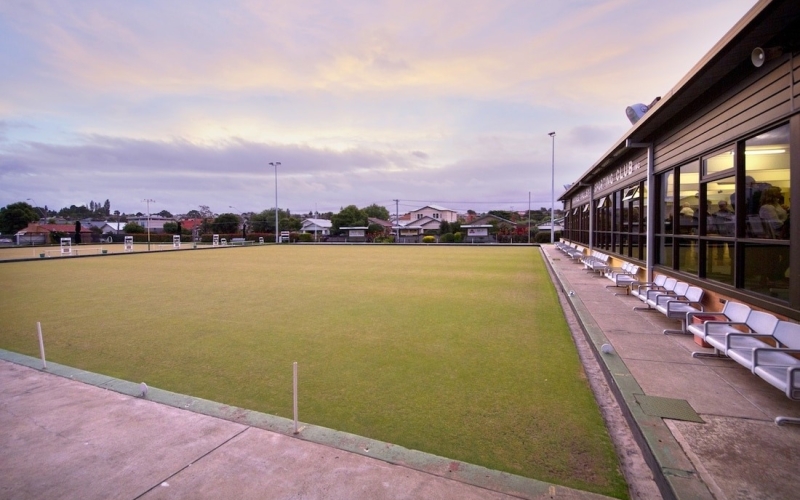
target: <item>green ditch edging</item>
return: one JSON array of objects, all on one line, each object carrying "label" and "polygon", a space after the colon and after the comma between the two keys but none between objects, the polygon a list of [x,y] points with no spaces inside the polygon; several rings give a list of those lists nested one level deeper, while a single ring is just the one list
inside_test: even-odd
[{"label": "green ditch edging", "polygon": [[545,262],[558,281],[557,285],[565,295],[604,374],[608,383],[618,402],[639,446],[643,450],[645,459],[654,474],[654,478],[664,498],[674,498],[678,500],[715,499],[712,494],[661,417],[650,416],[643,412],[636,400],[635,394],[645,394],[623,361],[615,352],[602,355],[600,349],[603,344],[610,343],[603,332],[577,294],[569,295],[568,290],[572,289],[567,278],[553,266],[549,255],[541,248]]},{"label": "green ditch edging", "polygon": [[[523,498],[567,498],[610,499],[607,496],[548,483],[434,455],[376,440],[323,427],[306,424],[299,425],[301,432],[295,435],[293,420],[155,388],[148,387],[146,400],[277,433],[305,441],[327,446],[437,476],[493,491]],[[0,359],[37,370],[134,397],[141,397],[140,384],[47,361],[47,369],[42,369],[42,359],[0,349]]]}]

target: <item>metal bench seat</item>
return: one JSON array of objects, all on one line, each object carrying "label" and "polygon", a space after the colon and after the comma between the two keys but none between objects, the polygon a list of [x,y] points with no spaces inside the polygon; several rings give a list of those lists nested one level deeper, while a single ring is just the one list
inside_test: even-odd
[{"label": "metal bench seat", "polygon": [[723,335],[726,333],[740,331],[730,324],[744,325],[752,309],[745,304],[733,301],[727,301],[721,311],[717,312],[692,312],[687,315],[687,332],[703,339],[709,334]]},{"label": "metal bench seat", "polygon": [[652,282],[642,282],[631,286],[630,294],[643,301],[642,296],[646,296],[646,292],[649,290],[658,290],[663,289],[663,286],[667,279],[666,275],[661,274],[656,276]]},{"label": "metal bench seat", "polygon": [[[693,357],[726,356],[730,357],[728,349],[740,349],[741,361],[750,354],[755,347],[772,347],[772,345],[764,342],[763,338],[773,337],[779,321],[776,317],[768,313],[760,311],[751,311],[744,323],[734,322],[727,323],[729,330],[725,331],[725,325],[717,325],[717,332],[705,334],[704,340],[714,348],[714,353],[693,353]],[[752,367],[750,362],[741,363],[748,368]]]},{"label": "metal bench seat", "polygon": [[[614,287],[615,288],[625,288],[625,295],[629,294],[632,287],[640,283],[638,276],[640,269],[638,265],[626,263],[622,266],[621,271],[617,272],[612,270],[606,272],[606,276],[615,284],[611,285],[606,285],[606,288]],[[619,292],[614,294],[619,296]]]},{"label": "metal bench seat", "polygon": [[705,292],[702,288],[695,286],[689,286],[684,295],[673,300],[669,300],[656,306],[657,310],[666,316],[671,319],[677,319],[681,321],[681,328],[677,330],[675,329],[667,329],[663,330],[663,334],[688,334],[687,327],[687,314],[700,312],[704,311],[702,300]]},{"label": "metal bench seat", "polygon": [[649,291],[645,302],[649,309],[657,310],[658,306],[666,306],[669,301],[681,299],[684,297],[690,286],[687,282],[676,281],[675,285],[670,290],[665,282],[665,291]]}]

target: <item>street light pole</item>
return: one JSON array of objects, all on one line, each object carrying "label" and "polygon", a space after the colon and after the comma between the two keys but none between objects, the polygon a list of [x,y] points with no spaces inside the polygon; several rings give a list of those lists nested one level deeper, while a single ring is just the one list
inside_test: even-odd
[{"label": "street light pole", "polygon": [[548,134],[552,139],[552,152],[551,175],[551,235],[551,244],[555,243],[554,242],[554,208],[555,204],[554,193],[554,144],[556,132],[554,131]]},{"label": "street light pole", "polygon": [[150,202],[155,203],[155,200],[151,199],[142,200],[147,203],[147,229],[148,249],[148,253],[150,250],[150,210],[149,206]]},{"label": "street light pole", "polygon": [[275,174],[275,242],[279,243],[279,230],[278,201],[278,195],[277,172],[277,167],[281,165],[281,162],[269,162],[270,165],[274,166]]},{"label": "street light pole", "polygon": [[[47,222],[47,217],[45,213],[32,198],[28,198],[27,201],[29,201],[33,202],[36,206],[37,210],[41,212],[43,217],[42,222],[39,224],[46,224]],[[30,241],[32,246],[34,246],[33,238],[31,236]],[[43,245],[47,243],[46,238],[48,237],[45,237],[45,241],[43,241]],[[17,244],[19,241],[19,239],[17,239]]]}]

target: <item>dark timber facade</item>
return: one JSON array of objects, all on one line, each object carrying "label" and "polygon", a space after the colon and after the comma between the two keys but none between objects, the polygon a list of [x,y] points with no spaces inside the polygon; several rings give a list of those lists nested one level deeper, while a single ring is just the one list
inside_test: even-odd
[{"label": "dark timber facade", "polygon": [[[800,215],[791,216],[793,200],[800,200],[800,3],[796,0],[763,0],[758,4],[667,94],[560,197],[566,211],[564,239],[643,265],[649,273],[666,274],[701,286],[719,298],[732,298],[798,321],[800,315]],[[751,62],[751,53],[758,47],[764,48],[768,58],[759,68]]]}]

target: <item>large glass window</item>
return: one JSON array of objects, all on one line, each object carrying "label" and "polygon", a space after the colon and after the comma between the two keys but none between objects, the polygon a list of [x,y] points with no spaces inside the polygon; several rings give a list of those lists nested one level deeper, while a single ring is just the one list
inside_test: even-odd
[{"label": "large glass window", "polygon": [[678,212],[679,228],[679,234],[686,235],[698,235],[700,209],[699,190],[699,165],[697,161],[680,168],[678,200],[679,208]]},{"label": "large glass window", "polygon": [[748,242],[744,248],[744,273],[743,288],[783,300],[788,300],[790,275],[789,270],[789,242],[790,174],[789,125],[787,124],[745,141],[745,165],[744,190],[741,197],[745,210],[746,238],[753,240],[770,240],[763,243]]},{"label": "large glass window", "polygon": [[790,201],[789,126],[788,124],[745,141],[745,168],[744,199],[748,237],[755,238],[789,240],[789,226],[788,222]]},{"label": "large glass window", "polygon": [[790,171],[789,128],[787,124],[750,138],[696,161],[659,175],[656,180],[660,199],[657,255],[659,264],[704,278],[785,301],[789,300],[789,264]]}]

